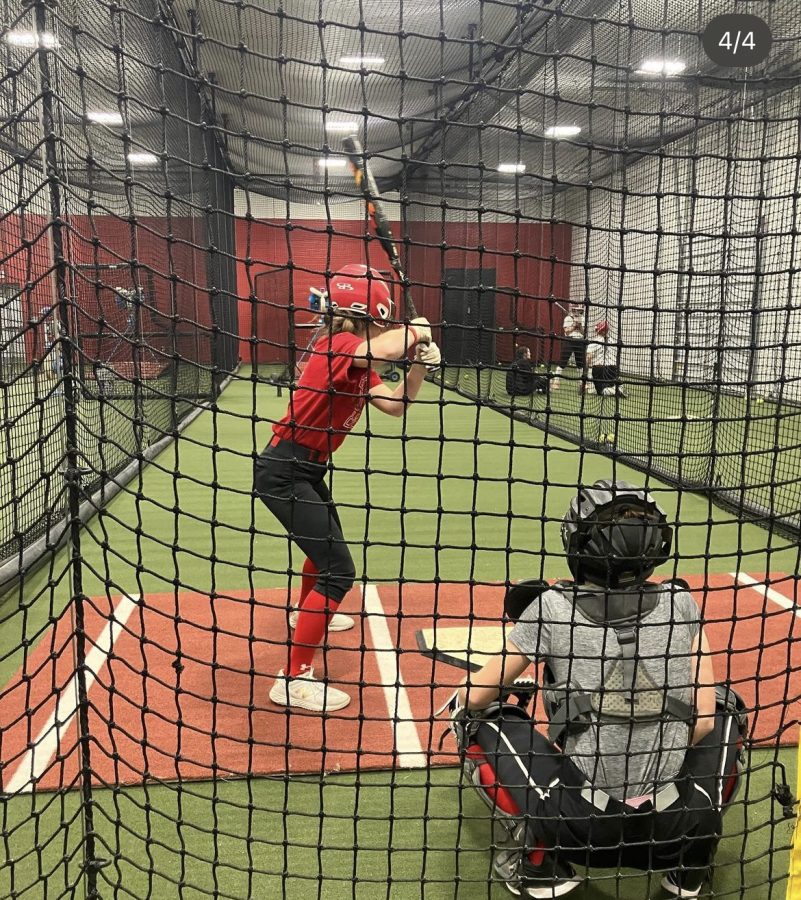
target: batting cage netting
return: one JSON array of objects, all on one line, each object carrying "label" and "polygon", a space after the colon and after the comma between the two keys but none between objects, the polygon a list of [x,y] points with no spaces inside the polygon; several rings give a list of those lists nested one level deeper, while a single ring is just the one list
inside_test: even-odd
[{"label": "batting cage netting", "polygon": [[801,66],[799,5],[789,0],[737,4],[602,0],[237,0],[5,0],[0,47],[0,623],[0,896],[11,898],[369,898],[616,897],[801,897],[801,856],[793,834],[801,689],[798,580],[801,527]]}]

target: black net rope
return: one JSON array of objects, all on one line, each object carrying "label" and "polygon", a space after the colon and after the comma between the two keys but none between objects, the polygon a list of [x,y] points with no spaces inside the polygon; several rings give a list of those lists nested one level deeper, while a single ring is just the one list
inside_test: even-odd
[{"label": "black net rope", "polygon": [[[790,1],[748,5],[772,36],[772,49],[750,65],[709,56],[701,35],[726,6],[585,0],[575,2],[292,0],[148,0],[6,3],[0,36],[0,650],[1,897],[494,897],[502,892],[632,898],[655,894],[792,897],[794,778],[801,686],[796,648],[801,497],[801,316],[798,303],[799,11]],[[620,562],[649,552],[658,564],[645,589]],[[391,227],[397,260],[380,238],[381,210]],[[350,303],[374,304],[371,330]],[[375,185],[354,180],[353,163],[374,175]],[[744,38],[753,18],[728,25]],[[501,711],[487,706],[505,682]],[[447,702],[466,677],[467,695]]]}]

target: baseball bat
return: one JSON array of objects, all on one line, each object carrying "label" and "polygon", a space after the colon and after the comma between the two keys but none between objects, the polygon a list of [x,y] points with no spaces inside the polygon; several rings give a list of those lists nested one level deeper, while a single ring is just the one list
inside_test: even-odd
[{"label": "baseball bat", "polygon": [[408,282],[401,263],[390,225],[383,206],[381,195],[374,178],[368,166],[362,145],[355,134],[343,138],[343,145],[348,158],[356,185],[360,188],[364,196],[369,217],[382,248],[401,283],[406,313],[409,319],[417,318],[418,314],[408,288]]}]

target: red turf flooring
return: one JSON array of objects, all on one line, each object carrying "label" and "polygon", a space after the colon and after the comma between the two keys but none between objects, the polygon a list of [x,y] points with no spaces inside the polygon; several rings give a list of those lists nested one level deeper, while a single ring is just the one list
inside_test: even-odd
[{"label": "red turf flooring", "polygon": [[[289,713],[268,701],[271,680],[287,659],[286,590],[264,590],[251,602],[244,592],[213,600],[200,594],[148,595],[133,611],[88,692],[89,760],[95,782],[112,784],[165,780],[385,768],[408,764],[409,756],[397,756],[388,702],[394,714],[397,695],[382,688],[369,620],[359,616],[361,595],[353,590],[341,609],[358,617],[354,631],[331,634],[330,648],[317,665],[355,697],[350,707],[331,717]],[[799,617],[769,601],[752,589],[733,590],[730,575],[709,576],[705,591],[700,578],[692,579],[696,599],[702,604],[717,677],[729,680],[756,712],[751,717],[753,739],[762,743],[795,743],[801,706],[801,666]],[[491,622],[501,610],[502,587],[482,586],[471,591],[463,585],[407,585],[380,585],[379,595],[416,729],[423,758],[434,764],[455,763],[451,740],[438,750],[445,723],[432,716],[465,673],[418,653],[416,631],[431,626],[434,609],[440,626],[464,624],[467,611]],[[6,790],[20,767],[31,771],[30,748],[54,711],[59,694],[66,709],[75,669],[73,614],[69,609],[28,654],[24,665],[0,693],[0,757]],[[42,745],[36,749],[37,786],[45,790],[74,784],[79,777],[81,754],[77,741],[77,714],[61,723],[51,757]],[[93,599],[85,627],[92,644],[108,621],[112,606],[107,598]],[[792,600],[796,581],[773,579],[773,588]]]}]

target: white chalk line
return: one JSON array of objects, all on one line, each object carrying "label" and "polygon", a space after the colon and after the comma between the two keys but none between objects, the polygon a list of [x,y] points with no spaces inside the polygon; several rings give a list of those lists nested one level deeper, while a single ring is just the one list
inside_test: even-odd
[{"label": "white chalk line", "polygon": [[428,761],[421,744],[417,726],[412,713],[409,697],[400,672],[398,653],[390,634],[381,600],[376,585],[368,584],[362,588],[364,607],[379,670],[379,677],[392,726],[398,765],[402,768],[424,768]]},{"label": "white chalk line", "polygon": [[[53,711],[4,788],[5,794],[27,793],[32,791],[55,757],[62,735],[67,732],[79,707],[79,677],[76,671],[58,697]],[[139,600],[139,596],[122,595],[112,610],[110,617],[99,636],[86,656],[85,665],[85,681],[87,694],[91,688],[132,612]]]}]

